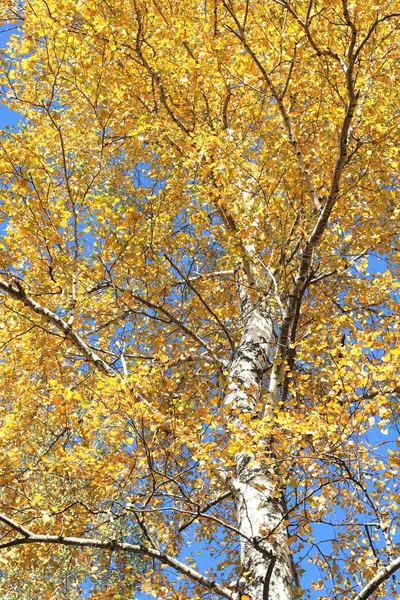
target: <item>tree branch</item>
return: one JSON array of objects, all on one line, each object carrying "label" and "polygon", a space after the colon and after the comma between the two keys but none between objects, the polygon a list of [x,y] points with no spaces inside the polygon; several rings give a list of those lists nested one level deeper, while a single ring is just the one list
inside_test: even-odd
[{"label": "tree branch", "polygon": [[[208,354],[219,368],[223,368],[222,362],[208,344],[193,331],[186,326],[182,321],[178,319],[169,311],[162,306],[154,303],[131,291],[130,294],[133,299],[145,306],[151,309],[159,312],[163,314],[172,322],[176,325],[187,335],[193,339],[202,347],[204,347]],[[127,291],[122,288],[117,288],[121,291]]]},{"label": "tree branch", "polygon": [[199,519],[201,515],[208,511],[209,509],[223,501],[223,500],[232,496],[232,491],[230,490],[219,496],[215,499],[207,503],[202,507],[198,509],[198,514],[187,521],[180,526],[178,530],[180,534],[181,533],[192,524],[195,520]]},{"label": "tree branch", "polygon": [[206,309],[214,318],[220,326],[224,332],[228,340],[230,345],[233,352],[235,351],[235,344],[233,339],[224,323],[220,320],[218,316],[208,303],[204,299],[198,290],[194,287],[189,278],[185,278],[185,275],[181,271],[177,265],[164,253],[164,257],[169,263],[178,273],[181,278],[185,281],[187,285],[194,293],[198,297],[200,301]]},{"label": "tree branch", "polygon": [[105,374],[111,376],[117,375],[112,368],[94,352],[90,348],[74,330],[60,317],[54,312],[38,303],[36,300],[27,295],[20,282],[15,280],[13,285],[3,280],[0,280],[0,291],[4,292],[12,298],[21,302],[27,307],[32,310],[37,314],[43,317],[64,334],[65,338],[72,342],[75,347],[84,355],[87,360]]},{"label": "tree branch", "polygon": [[385,566],[378,570],[377,574],[375,575],[353,599],[354,600],[365,600],[371,596],[379,587],[383,582],[390,578],[400,567],[400,557],[398,557]]},{"label": "tree branch", "polygon": [[0,549],[4,549],[27,544],[55,544],[64,546],[68,546],[98,548],[111,551],[118,551],[150,557],[168,565],[180,573],[206,588],[229,600],[239,600],[239,595],[213,580],[206,577],[196,570],[171,556],[155,548],[149,548],[140,544],[134,544],[112,540],[104,540],[93,538],[86,538],[35,534],[31,532],[4,515],[0,513],[0,521],[23,535],[8,542],[0,544]]}]

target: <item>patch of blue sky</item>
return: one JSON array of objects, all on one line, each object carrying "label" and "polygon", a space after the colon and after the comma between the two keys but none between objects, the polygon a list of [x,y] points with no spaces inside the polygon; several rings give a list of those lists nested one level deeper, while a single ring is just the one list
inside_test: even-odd
[{"label": "patch of blue sky", "polygon": [[[3,85],[0,88],[0,129],[5,129],[16,126],[20,123],[22,116],[17,111],[13,110],[6,105],[8,94],[10,89]],[[11,35],[15,35],[18,31],[17,26],[3,25],[0,29],[0,60],[5,61],[7,60],[7,45]]]},{"label": "patch of blue sky", "polygon": [[[22,115],[8,107],[6,103],[7,101],[6,96],[7,90],[0,87],[0,130],[7,131],[17,128],[22,121]],[[0,58],[2,58],[2,54],[8,42],[10,35],[15,33],[16,29],[15,26],[3,26],[0,30]],[[1,212],[1,205],[0,208],[0,236],[5,233],[8,224],[8,220]]]}]

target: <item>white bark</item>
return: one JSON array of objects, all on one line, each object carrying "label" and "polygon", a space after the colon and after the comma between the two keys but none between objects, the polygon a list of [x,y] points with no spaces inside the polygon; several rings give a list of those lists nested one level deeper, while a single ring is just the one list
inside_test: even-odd
[{"label": "white bark", "polygon": [[[239,529],[243,535],[241,542],[241,563],[243,575],[241,582],[240,592],[253,600],[290,600],[292,596],[292,576],[291,561],[286,542],[287,536],[284,520],[284,506],[280,490],[274,489],[267,472],[255,461],[252,453],[241,453],[237,458],[237,472],[232,484],[234,491]],[[262,374],[268,365],[268,349],[273,335],[272,322],[267,313],[261,308],[255,308],[249,311],[243,335],[230,369],[230,390],[224,402],[232,408],[232,422],[240,430],[240,413],[254,412],[260,398]],[[246,309],[242,305],[242,314]]]},{"label": "white bark", "polygon": [[243,573],[250,573],[244,576],[243,592],[253,600],[290,600],[292,596],[292,577],[291,560],[286,541],[287,537],[286,530],[283,524],[284,516],[284,507],[280,496],[273,496],[280,491],[272,488],[267,476],[262,473],[259,466],[254,466],[249,469],[244,468],[235,482],[236,494],[236,504],[240,531],[253,542],[243,541],[241,547],[241,562]]}]

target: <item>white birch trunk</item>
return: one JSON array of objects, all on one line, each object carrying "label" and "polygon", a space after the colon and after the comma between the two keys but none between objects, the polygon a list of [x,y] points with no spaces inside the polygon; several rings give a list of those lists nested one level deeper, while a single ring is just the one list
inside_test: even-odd
[{"label": "white birch trunk", "polygon": [[[291,559],[287,546],[287,533],[284,524],[284,504],[279,490],[273,489],[267,473],[263,471],[260,465],[254,462],[254,456],[249,453],[242,453],[237,458],[237,472],[233,483],[239,528],[244,536],[241,541],[241,563],[243,575],[241,582],[240,592],[253,600],[292,600],[292,576]],[[259,400],[262,375],[268,364],[268,348],[273,335],[271,318],[262,309],[256,308],[250,311],[242,338],[230,370],[230,391],[225,400],[226,404],[232,407],[232,421],[240,429],[240,418],[236,416],[238,408],[241,413],[253,412]],[[275,390],[271,390],[271,396],[275,396]],[[267,536],[269,531],[273,531],[273,535]]]}]

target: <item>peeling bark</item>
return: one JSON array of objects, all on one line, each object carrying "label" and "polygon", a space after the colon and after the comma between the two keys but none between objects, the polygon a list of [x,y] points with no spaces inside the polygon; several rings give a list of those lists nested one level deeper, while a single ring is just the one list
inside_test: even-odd
[{"label": "peeling bark", "polygon": [[[243,575],[240,588],[241,593],[246,595],[253,600],[290,600],[292,596],[292,578],[291,559],[286,545],[287,533],[284,524],[284,507],[280,489],[274,489],[269,476],[255,460],[251,453],[242,453],[236,457],[236,476],[232,482],[235,499],[239,529],[243,535],[241,542],[241,563]],[[268,366],[268,349],[272,339],[273,331],[272,322],[266,310],[255,308],[247,312],[248,316],[243,335],[230,369],[230,390],[224,402],[232,408],[232,420],[236,428],[240,429],[240,414],[254,411],[260,398],[262,374]]]}]

